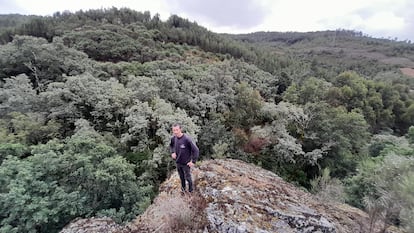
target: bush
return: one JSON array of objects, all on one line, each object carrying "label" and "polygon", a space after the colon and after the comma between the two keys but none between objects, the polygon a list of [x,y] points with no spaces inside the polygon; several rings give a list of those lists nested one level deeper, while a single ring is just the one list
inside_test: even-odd
[{"label": "bush", "polygon": [[332,202],[339,202],[344,203],[345,201],[345,195],[344,188],[340,180],[333,178],[330,177],[330,172],[328,168],[326,168],[322,171],[322,175],[310,181],[311,185],[311,192],[315,194],[320,200]]},{"label": "bush", "polygon": [[54,139],[48,143],[32,147],[32,155],[24,159],[8,156],[0,166],[0,232],[57,232],[65,225],[76,217],[86,217],[107,215],[118,221],[128,221],[144,211],[149,204],[151,186],[137,179],[134,173],[134,166],[116,153],[115,149],[105,144],[96,132],[87,129],[78,131],[75,135],[63,142]]},{"label": "bush", "polygon": [[207,224],[207,220],[203,213],[206,203],[204,199],[196,193],[189,195],[181,195],[177,193],[173,194],[161,193],[157,198],[153,205],[149,208],[145,214],[141,215],[141,223],[144,226],[139,226],[140,229],[144,229],[152,231],[169,233],[172,232],[193,232],[202,231]]}]

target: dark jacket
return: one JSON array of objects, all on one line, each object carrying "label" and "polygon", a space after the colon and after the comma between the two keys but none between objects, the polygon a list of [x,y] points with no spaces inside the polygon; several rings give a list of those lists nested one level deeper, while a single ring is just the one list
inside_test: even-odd
[{"label": "dark jacket", "polygon": [[182,164],[186,164],[191,161],[194,163],[197,161],[199,154],[199,149],[195,143],[185,134],[180,138],[176,137],[175,136],[171,138],[170,146],[170,152],[172,153],[176,153],[177,157],[176,158],[176,163]]}]

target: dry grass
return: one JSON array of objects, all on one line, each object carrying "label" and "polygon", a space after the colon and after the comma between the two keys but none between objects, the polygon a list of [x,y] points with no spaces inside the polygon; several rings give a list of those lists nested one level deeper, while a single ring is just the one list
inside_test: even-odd
[{"label": "dry grass", "polygon": [[172,194],[162,193],[158,196],[155,202],[134,224],[135,232],[141,232],[146,231],[163,233],[182,232],[202,232],[204,228],[207,224],[207,220],[204,211],[207,204],[205,200],[198,193],[186,194],[182,194],[177,192]]}]

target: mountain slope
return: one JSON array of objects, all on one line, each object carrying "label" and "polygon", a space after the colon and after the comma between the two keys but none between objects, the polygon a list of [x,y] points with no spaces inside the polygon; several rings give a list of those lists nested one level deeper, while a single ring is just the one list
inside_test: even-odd
[{"label": "mountain slope", "polygon": [[386,39],[373,38],[365,35],[361,32],[346,30],[337,30],[335,31],[299,32],[258,32],[246,34],[232,35],[227,35],[236,40],[246,42],[257,47],[265,47],[269,53],[290,55],[298,59],[306,61],[330,71],[341,72],[348,69],[357,71],[365,75],[374,76],[381,71],[408,68],[414,68],[414,45],[409,41],[394,41]]}]

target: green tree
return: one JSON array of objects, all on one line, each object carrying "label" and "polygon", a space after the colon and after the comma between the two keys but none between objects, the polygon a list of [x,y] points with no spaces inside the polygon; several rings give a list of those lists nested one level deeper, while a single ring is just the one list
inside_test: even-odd
[{"label": "green tree", "polygon": [[228,124],[234,127],[238,127],[244,129],[248,129],[253,126],[257,123],[259,123],[261,119],[259,118],[260,114],[260,110],[263,104],[263,100],[259,92],[255,90],[246,83],[242,81],[235,89],[236,92],[234,102],[230,109],[230,112],[228,116]]},{"label": "green tree", "polygon": [[403,201],[403,207],[399,215],[403,223],[404,228],[409,232],[413,231],[414,229],[414,191],[413,193],[414,187],[414,175],[412,171],[411,171],[403,177],[401,181],[397,187],[396,186],[397,190],[398,198]]},{"label": "green tree", "polygon": [[0,166],[2,162],[2,161],[6,159],[6,157],[10,156],[12,157],[16,157],[20,158],[25,157],[30,153],[28,146],[18,143],[0,143]]},{"label": "green tree", "polygon": [[294,83],[283,93],[283,98],[287,101],[298,104],[303,105],[309,102],[315,102],[324,101],[327,99],[327,95],[329,90],[332,86],[332,84],[324,80],[313,77],[305,80],[303,84],[299,85]]},{"label": "green tree", "polygon": [[52,43],[48,43],[45,39],[26,36],[15,36],[12,42],[0,47],[0,80],[21,74],[25,74],[29,76],[34,88],[40,91],[43,89],[46,84],[54,81],[64,81],[62,74],[69,75],[76,75],[88,71],[92,72],[96,71],[92,67],[91,62],[87,59],[87,55],[76,50],[68,48],[63,45],[63,41],[59,38],[55,38]]},{"label": "green tree", "polygon": [[145,209],[149,202],[151,186],[144,186],[143,180],[138,180],[134,173],[134,166],[118,155],[115,150],[107,145],[101,136],[91,129],[87,123],[79,121],[75,135],[62,142],[55,140],[50,141],[46,144],[33,147],[32,156],[21,160],[15,157],[9,157],[0,165],[0,200],[1,232],[56,232],[70,221],[76,217],[86,217],[108,215],[118,221],[130,220]]},{"label": "green tree", "polygon": [[[395,224],[402,220],[403,226],[408,230],[412,229],[411,221],[412,217],[414,196],[410,188],[412,188],[412,172],[414,167],[413,152],[413,148],[404,137],[397,140],[388,137],[388,140],[383,140],[383,145],[377,157],[369,158],[360,163],[357,170],[357,174],[347,179],[347,185],[348,201],[352,204],[360,207],[364,206],[370,214],[372,223],[379,221],[384,224],[384,229],[391,224]],[[377,149],[382,141],[375,138],[376,145]]]},{"label": "green tree", "polygon": [[356,162],[362,158],[364,148],[370,137],[368,130],[368,126],[362,114],[356,111],[349,112],[342,107],[332,108],[327,104],[323,102],[305,105],[306,113],[310,116],[310,120],[305,131],[303,143],[305,151],[311,151],[317,148],[329,148],[326,155],[320,160],[319,164],[323,167],[329,167],[331,171],[332,176],[341,178],[346,176],[355,170]]},{"label": "green tree", "polygon": [[89,73],[86,73],[81,75],[68,77],[66,83],[52,83],[48,86],[46,91],[40,95],[47,108],[52,110],[49,117],[67,120],[66,124],[73,124],[75,119],[80,118],[86,119],[93,123],[99,131],[108,131],[119,137],[124,132],[123,125],[125,108],[131,104],[132,100],[128,89],[127,89],[115,79],[110,79],[106,81],[99,80]]},{"label": "green tree", "polygon": [[414,125],[414,103],[412,103],[406,110],[406,111],[402,116],[402,118],[408,123],[406,124],[413,125]]},{"label": "green tree", "polygon": [[35,110],[37,103],[38,105],[39,98],[33,88],[28,75],[22,74],[17,76],[5,79],[5,83],[0,89],[0,110],[1,108],[0,116],[3,116],[11,112],[20,112],[24,113],[29,112]]},{"label": "green tree", "polygon": [[127,144],[127,147],[134,151],[142,152],[147,150],[154,149],[155,140],[154,129],[152,120],[154,115],[152,108],[145,102],[136,101],[136,103],[128,109],[126,111],[125,123],[128,125],[128,132],[123,134],[121,138],[121,142]]},{"label": "green tree", "polygon": [[365,84],[364,79],[356,73],[350,72],[344,72],[335,78],[333,82],[334,86],[339,88],[342,94],[342,98],[341,101],[343,105],[349,111],[356,108],[361,108],[364,106],[364,102],[363,102],[366,97],[368,91]]},{"label": "green tree", "polygon": [[4,117],[3,119],[0,119],[0,143],[18,143],[27,145],[31,145],[35,144],[44,143],[51,139],[58,138],[61,136],[59,132],[60,128],[59,124],[53,120],[47,121],[40,115],[32,113],[28,114],[25,114],[17,112],[12,112]]},{"label": "green tree", "polygon": [[414,144],[414,126],[411,126],[408,131],[407,136],[408,139],[411,144]]},{"label": "green tree", "polygon": [[130,90],[131,96],[134,100],[138,100],[142,102],[150,102],[155,98],[160,95],[161,90],[157,85],[156,81],[152,78],[144,76],[129,76],[128,79],[127,83],[125,87]]},{"label": "green tree", "polygon": [[[142,46],[140,43],[124,33],[111,30],[94,28],[90,30],[75,31],[64,35],[63,40],[66,46],[86,53],[93,59],[99,61],[108,61],[112,62],[127,61],[142,61],[140,55]],[[131,30],[129,34],[135,34]]]}]

